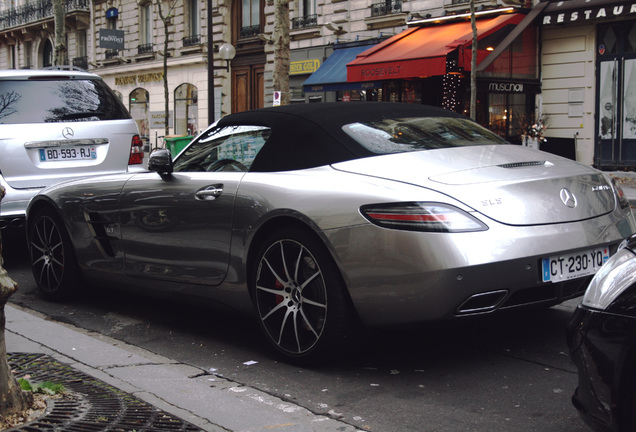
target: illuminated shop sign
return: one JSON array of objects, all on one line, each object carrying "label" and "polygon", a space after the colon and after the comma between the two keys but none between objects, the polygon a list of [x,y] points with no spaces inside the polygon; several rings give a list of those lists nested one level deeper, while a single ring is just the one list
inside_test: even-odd
[{"label": "illuminated shop sign", "polygon": [[514,82],[478,80],[477,85],[479,90],[477,91],[493,93],[522,93],[529,94],[540,93],[541,89],[538,82],[532,81]]},{"label": "illuminated shop sign", "polygon": [[489,91],[495,92],[516,93],[524,93],[524,83],[503,83],[491,82],[489,85]]},{"label": "illuminated shop sign", "polygon": [[310,74],[316,71],[320,66],[320,61],[317,59],[312,59],[310,60],[294,61],[290,63],[290,75]]}]

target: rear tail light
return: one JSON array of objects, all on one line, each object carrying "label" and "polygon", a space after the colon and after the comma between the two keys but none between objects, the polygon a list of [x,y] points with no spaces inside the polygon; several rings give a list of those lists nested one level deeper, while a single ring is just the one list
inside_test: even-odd
[{"label": "rear tail light", "polygon": [[143,148],[143,142],[139,136],[140,135],[133,135],[131,145],[131,150],[128,165],[143,164],[144,153]]},{"label": "rear tail light", "polygon": [[483,231],[489,229],[486,225],[465,211],[450,205],[437,203],[415,202],[378,204],[362,206],[360,210],[363,216],[376,225],[387,228],[413,231],[436,232],[460,232]]}]

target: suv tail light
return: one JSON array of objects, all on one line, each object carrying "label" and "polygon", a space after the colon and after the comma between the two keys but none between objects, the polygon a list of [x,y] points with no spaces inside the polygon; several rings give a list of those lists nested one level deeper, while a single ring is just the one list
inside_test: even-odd
[{"label": "suv tail light", "polygon": [[139,136],[140,135],[133,135],[131,143],[131,150],[128,165],[142,164],[143,162],[144,155],[143,148],[143,142]]}]

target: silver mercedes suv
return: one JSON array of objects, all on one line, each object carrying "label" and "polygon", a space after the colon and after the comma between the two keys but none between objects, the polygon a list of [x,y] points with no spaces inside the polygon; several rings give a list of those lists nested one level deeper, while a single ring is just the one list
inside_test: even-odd
[{"label": "silver mercedes suv", "polygon": [[10,226],[19,227],[24,223],[25,211],[30,199],[42,188],[68,179],[110,173],[126,172],[137,167],[141,169],[144,155],[143,146],[136,123],[117,96],[98,75],[81,71],[69,70],[2,70],[0,74],[0,183],[6,188],[7,194],[0,204],[0,229]]}]

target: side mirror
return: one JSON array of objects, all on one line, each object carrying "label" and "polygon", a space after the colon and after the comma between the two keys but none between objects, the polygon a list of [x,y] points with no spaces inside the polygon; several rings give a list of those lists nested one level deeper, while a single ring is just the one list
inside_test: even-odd
[{"label": "side mirror", "polygon": [[148,170],[156,172],[160,174],[169,174],[173,172],[173,164],[171,152],[167,149],[157,149],[150,154],[148,164]]}]

